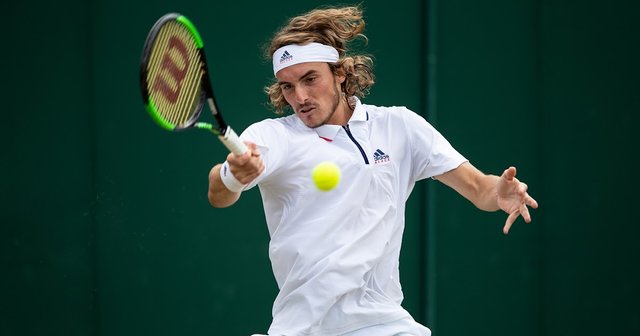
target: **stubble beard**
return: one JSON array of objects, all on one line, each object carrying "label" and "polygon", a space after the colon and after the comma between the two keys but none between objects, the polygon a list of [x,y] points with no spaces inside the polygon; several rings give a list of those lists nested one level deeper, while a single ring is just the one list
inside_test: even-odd
[{"label": "stubble beard", "polygon": [[312,128],[316,128],[324,125],[334,116],[337,111],[337,110],[340,105],[340,100],[342,97],[342,95],[336,86],[333,86],[333,98],[330,110],[331,111],[324,119],[319,122],[315,124],[307,125],[308,127]]}]

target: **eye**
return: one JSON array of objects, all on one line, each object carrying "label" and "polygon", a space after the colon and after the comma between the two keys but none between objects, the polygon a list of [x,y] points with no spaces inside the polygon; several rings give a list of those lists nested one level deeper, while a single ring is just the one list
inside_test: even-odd
[{"label": "eye", "polygon": [[314,76],[310,76],[308,77],[304,80],[308,83],[312,83],[316,81],[315,80],[318,78]]},{"label": "eye", "polygon": [[280,87],[282,91],[287,91],[291,89],[292,85],[287,83],[283,83],[285,84],[281,84]]}]

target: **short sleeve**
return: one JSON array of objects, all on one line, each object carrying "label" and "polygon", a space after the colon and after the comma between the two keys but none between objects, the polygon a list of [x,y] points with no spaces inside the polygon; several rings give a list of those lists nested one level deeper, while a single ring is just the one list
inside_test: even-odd
[{"label": "short sleeve", "polygon": [[404,114],[405,122],[409,135],[414,176],[414,180],[419,180],[440,175],[458,167],[468,160],[456,150],[443,135],[421,116],[407,109]]}]

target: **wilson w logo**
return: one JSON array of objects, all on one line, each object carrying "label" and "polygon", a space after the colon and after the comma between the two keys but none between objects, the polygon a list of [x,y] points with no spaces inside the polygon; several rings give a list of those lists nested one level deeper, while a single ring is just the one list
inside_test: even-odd
[{"label": "wilson w logo", "polygon": [[169,103],[175,103],[178,99],[182,86],[182,82],[186,76],[189,68],[189,57],[187,48],[181,40],[175,36],[171,36],[168,42],[167,49],[162,56],[158,72],[155,77],[153,88],[162,94],[162,95]]}]

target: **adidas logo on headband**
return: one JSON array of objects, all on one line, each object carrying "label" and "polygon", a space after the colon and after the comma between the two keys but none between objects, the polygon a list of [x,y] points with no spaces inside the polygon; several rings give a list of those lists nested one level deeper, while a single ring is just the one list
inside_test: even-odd
[{"label": "adidas logo on headband", "polygon": [[293,59],[293,56],[286,50],[285,50],[280,59],[280,64],[282,64],[289,61]]}]

